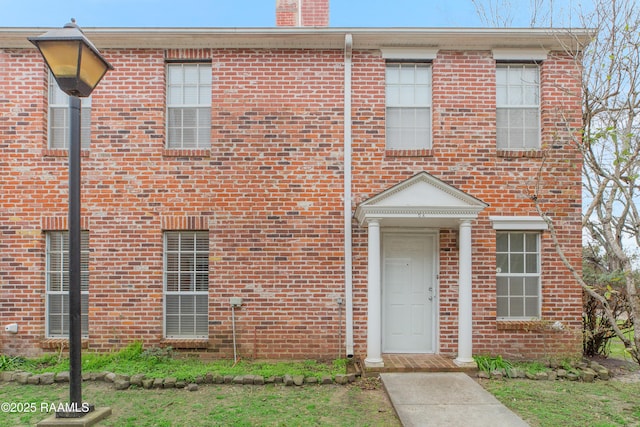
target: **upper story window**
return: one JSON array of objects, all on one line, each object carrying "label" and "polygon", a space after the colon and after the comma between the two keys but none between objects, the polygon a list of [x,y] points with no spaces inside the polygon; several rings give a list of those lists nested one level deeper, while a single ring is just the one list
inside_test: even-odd
[{"label": "upper story window", "polygon": [[430,64],[423,62],[388,62],[386,66],[386,149],[391,150],[404,150],[431,149],[431,125],[432,73]]},{"label": "upper story window", "polygon": [[540,92],[539,67],[535,64],[498,64],[496,71],[497,150],[534,150],[540,148]]},{"label": "upper story window", "polygon": [[169,63],[167,69],[167,149],[206,149],[210,148],[211,126],[211,86],[212,80],[210,63]]},{"label": "upper story window", "polygon": [[[50,149],[68,149],[70,135],[69,96],[59,88],[55,79],[50,72],[49,79],[49,101],[48,140]],[[90,132],[91,128],[91,97],[81,98],[81,149],[89,149],[91,136]]]}]

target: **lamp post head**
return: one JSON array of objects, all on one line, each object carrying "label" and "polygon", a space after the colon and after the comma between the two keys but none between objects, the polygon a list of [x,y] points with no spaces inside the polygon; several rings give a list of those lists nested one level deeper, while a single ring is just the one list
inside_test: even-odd
[{"label": "lamp post head", "polygon": [[27,39],[36,46],[40,52],[62,91],[69,95],[79,97],[88,97],[106,73],[113,68],[100,53],[72,19],[70,23],[66,24],[62,29],[54,29],[36,37],[31,37]]}]

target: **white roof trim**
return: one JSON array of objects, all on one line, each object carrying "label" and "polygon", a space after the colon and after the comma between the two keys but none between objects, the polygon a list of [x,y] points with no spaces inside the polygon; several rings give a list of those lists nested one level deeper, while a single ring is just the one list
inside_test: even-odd
[{"label": "white roof trim", "polygon": [[439,220],[446,220],[450,223],[464,219],[475,219],[488,205],[480,200],[440,180],[425,172],[422,172],[408,179],[397,184],[361,203],[356,209],[355,216],[360,223],[364,223],[368,218],[390,219],[421,220],[427,225],[429,220],[440,224],[444,222]]},{"label": "white roof trim", "polygon": [[385,47],[380,49],[384,59],[407,60],[432,60],[436,58],[438,52],[438,48],[389,48]]},{"label": "white roof trim", "polygon": [[543,61],[547,59],[547,50],[539,48],[494,48],[492,51],[495,60],[534,61]]},{"label": "white roof trim", "polygon": [[492,223],[494,229],[499,230],[548,230],[548,225],[540,216],[490,216],[490,220]]}]

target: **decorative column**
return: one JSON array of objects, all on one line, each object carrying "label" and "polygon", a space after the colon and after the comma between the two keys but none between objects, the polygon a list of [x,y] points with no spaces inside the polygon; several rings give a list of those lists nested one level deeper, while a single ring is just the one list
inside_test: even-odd
[{"label": "decorative column", "polygon": [[380,219],[368,219],[368,293],[367,293],[368,305],[367,344],[367,356],[364,364],[368,367],[383,367],[384,365],[381,354],[381,275],[380,254],[381,250],[380,227]]},{"label": "decorative column", "polygon": [[461,220],[459,228],[459,309],[458,332],[458,355],[455,361],[458,365],[470,364],[474,362],[472,355],[472,253],[471,224],[471,220]]}]

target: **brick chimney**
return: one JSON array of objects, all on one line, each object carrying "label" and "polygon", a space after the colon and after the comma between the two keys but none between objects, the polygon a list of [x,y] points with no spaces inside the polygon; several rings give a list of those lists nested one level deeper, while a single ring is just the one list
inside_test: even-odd
[{"label": "brick chimney", "polygon": [[281,27],[300,27],[304,26],[315,27],[325,27],[329,25],[329,0],[276,0],[276,26]]}]

